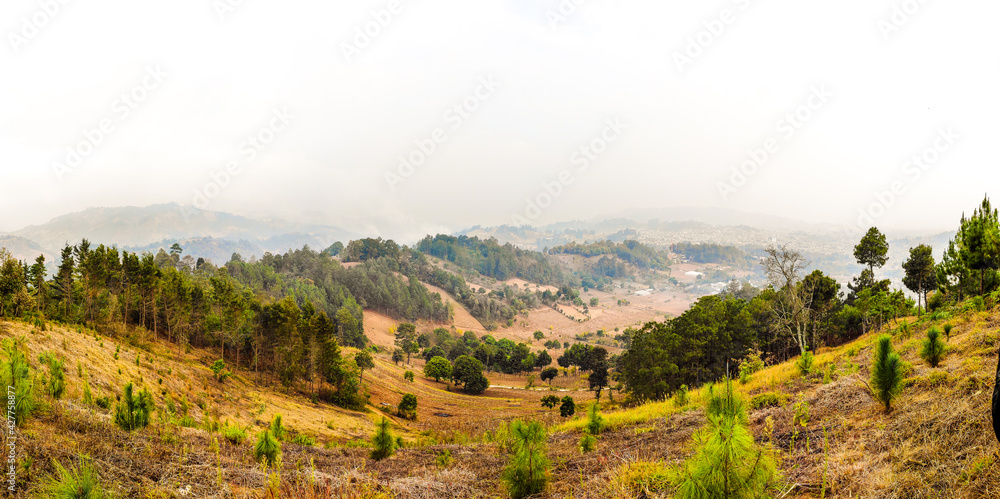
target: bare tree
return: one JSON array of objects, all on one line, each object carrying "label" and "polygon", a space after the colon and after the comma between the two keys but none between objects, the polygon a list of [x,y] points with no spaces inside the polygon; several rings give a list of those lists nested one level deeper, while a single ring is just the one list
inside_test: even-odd
[{"label": "bare tree", "polygon": [[812,299],[812,291],[802,278],[802,274],[808,263],[800,252],[790,249],[785,245],[778,247],[772,245],[764,249],[767,255],[762,263],[766,275],[771,285],[776,290],[776,297],[771,304],[771,311],[780,329],[791,335],[803,354],[808,347]]}]

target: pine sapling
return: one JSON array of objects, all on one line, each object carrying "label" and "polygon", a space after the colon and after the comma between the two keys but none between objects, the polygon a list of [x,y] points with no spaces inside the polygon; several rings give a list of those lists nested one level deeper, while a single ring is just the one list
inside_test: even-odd
[{"label": "pine sapling", "polygon": [[940,340],[940,331],[935,327],[930,327],[927,332],[927,337],[924,339],[920,353],[921,358],[925,360],[931,367],[937,368],[946,350],[946,345]]},{"label": "pine sapling", "polygon": [[902,362],[899,354],[893,351],[891,343],[891,336],[884,334],[877,338],[872,365],[871,388],[876,399],[883,404],[886,412],[891,411],[891,404],[901,391],[902,385]]}]

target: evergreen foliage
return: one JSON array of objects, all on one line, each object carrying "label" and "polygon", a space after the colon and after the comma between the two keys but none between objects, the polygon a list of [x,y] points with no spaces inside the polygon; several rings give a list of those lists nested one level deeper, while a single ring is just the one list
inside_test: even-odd
[{"label": "evergreen foliage", "polygon": [[884,405],[886,413],[891,411],[891,403],[898,395],[902,388],[902,362],[899,354],[893,351],[891,343],[891,336],[884,334],[877,337],[871,370],[871,388],[876,399]]}]

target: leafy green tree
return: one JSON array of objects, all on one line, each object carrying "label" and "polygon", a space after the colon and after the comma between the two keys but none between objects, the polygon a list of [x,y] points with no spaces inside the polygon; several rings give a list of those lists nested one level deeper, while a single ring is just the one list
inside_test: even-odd
[{"label": "leafy green tree", "polygon": [[404,379],[410,382],[414,382],[414,375],[413,371],[408,370],[404,372]]},{"label": "leafy green tree", "polygon": [[149,417],[155,406],[151,393],[145,387],[137,396],[133,392],[133,387],[132,383],[126,384],[120,401],[116,408],[114,420],[118,426],[127,431],[131,431],[144,428],[149,424]]},{"label": "leafy green tree", "polygon": [[545,337],[543,332],[539,330],[540,331],[535,331],[533,334],[534,339],[539,340],[543,339]]},{"label": "leafy green tree", "polygon": [[599,401],[601,396],[602,390],[608,386],[609,378],[608,366],[606,362],[602,362],[591,366],[592,368],[591,372],[588,377],[588,383],[591,390],[595,392],[596,401]]},{"label": "leafy green tree", "polygon": [[560,415],[564,418],[572,416],[575,412],[575,403],[571,396],[566,395],[561,401],[560,410]]},{"label": "leafy green tree", "polygon": [[927,362],[932,367],[937,368],[946,351],[946,347],[940,336],[940,330],[936,327],[932,327],[927,330],[927,335],[922,344],[922,348],[920,352],[921,358]]},{"label": "leafy green tree", "polygon": [[404,354],[403,349],[397,348],[392,351],[392,361],[397,365],[404,360]]},{"label": "leafy green tree", "polygon": [[937,289],[937,277],[931,246],[922,244],[909,250],[909,257],[902,265],[905,272],[903,283],[906,287],[917,294],[919,308],[922,297],[925,311],[926,310],[927,298],[927,293]]},{"label": "leafy green tree", "polygon": [[424,375],[427,377],[433,378],[437,381],[450,378],[452,375],[452,364],[447,359],[438,356],[433,358],[425,364],[424,371]]},{"label": "leafy green tree", "polygon": [[560,398],[555,395],[547,395],[541,398],[541,402],[542,406],[552,409],[553,408],[560,403]]},{"label": "leafy green tree", "polygon": [[891,343],[891,336],[886,333],[877,337],[871,370],[871,387],[876,399],[884,405],[886,413],[891,411],[891,403],[898,395],[902,388],[902,361],[898,353],[894,352]]},{"label": "leafy green tree", "polygon": [[540,379],[544,382],[548,382],[551,386],[551,381],[558,376],[558,368],[554,367],[547,367],[540,372]]},{"label": "leafy green tree", "polygon": [[363,372],[367,369],[373,369],[375,366],[371,353],[366,350],[359,350],[355,355],[355,362],[359,370],[359,383],[363,381]]},{"label": "leafy green tree", "polygon": [[867,266],[873,275],[876,267],[881,268],[887,261],[888,244],[884,235],[875,227],[871,227],[854,248],[854,257],[858,263]]},{"label": "leafy green tree", "polygon": [[534,364],[534,367],[544,368],[552,363],[552,359],[549,353],[545,350],[540,350],[536,356]]},{"label": "leafy green tree", "polygon": [[275,468],[279,467],[281,456],[281,444],[278,438],[272,434],[271,429],[266,429],[260,432],[253,451],[254,459],[258,462],[263,463],[265,467]]},{"label": "leafy green tree", "polygon": [[477,394],[486,390],[489,386],[488,381],[483,374],[483,365],[479,360],[469,356],[464,355],[457,358],[452,367],[452,372],[451,377],[458,383],[463,384],[466,391]]},{"label": "leafy green tree", "polygon": [[388,420],[383,416],[376,429],[376,432],[372,439],[372,450],[370,454],[371,458],[377,461],[385,459],[391,456],[397,450],[397,441],[391,432]]},{"label": "leafy green tree", "polygon": [[546,432],[544,426],[535,420],[527,423],[516,419],[510,426],[510,432],[513,442],[513,454],[507,466],[502,473],[501,478],[506,486],[509,495],[516,499],[522,498],[543,492],[547,486],[549,479],[549,462],[546,455]]},{"label": "leafy green tree", "polygon": [[2,341],[2,348],[5,358],[0,366],[0,384],[5,387],[2,392],[3,407],[7,409],[8,419],[11,415],[9,397],[13,391],[14,399],[13,404],[14,408],[13,415],[15,422],[19,425],[26,421],[34,410],[35,404],[31,368],[25,353],[24,338],[7,338]]},{"label": "leafy green tree", "polygon": [[418,401],[416,395],[408,393],[403,395],[402,399],[398,405],[397,412],[399,416],[411,420],[416,420],[417,416],[417,412]]}]

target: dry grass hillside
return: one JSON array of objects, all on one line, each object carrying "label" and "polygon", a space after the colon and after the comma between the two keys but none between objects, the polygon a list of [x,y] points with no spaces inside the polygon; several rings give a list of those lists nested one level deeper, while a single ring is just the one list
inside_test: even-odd
[{"label": "dry grass hillside", "polygon": [[[691,392],[688,403],[680,407],[671,400],[626,409],[604,399],[603,410],[608,429],[599,436],[595,452],[582,455],[577,446],[585,420],[581,406],[574,418],[564,419],[537,404],[547,390],[491,388],[482,396],[468,396],[445,384],[423,379],[418,362],[404,368],[378,356],[375,369],[364,375],[373,397],[370,411],[356,413],[321,405],[254,383],[249,375],[217,387],[206,366],[212,352],[193,351],[176,359],[159,342],[140,352],[140,366],[135,367],[136,348],[124,346],[116,362],[112,339],[58,327],[42,332],[20,323],[3,323],[3,336],[25,335],[35,361],[42,350],[66,356],[69,391],[61,402],[47,401],[43,411],[18,428],[18,497],[27,497],[39,480],[53,472],[53,460],[70,465],[83,453],[91,456],[106,485],[124,497],[267,497],[269,484],[282,497],[369,497],[373,498],[506,497],[499,476],[508,454],[489,431],[514,418],[539,418],[549,426],[548,450],[552,479],[544,498],[670,497],[670,471],[692,454],[692,434],[704,424],[705,387]],[[908,318],[884,327],[908,365],[904,388],[890,413],[885,413],[866,388],[875,332],[845,345],[817,352],[814,373],[804,377],[792,361],[768,367],[737,388],[751,404],[749,424],[758,442],[777,450],[785,497],[962,498],[1000,496],[1000,467],[989,415],[1000,315],[975,311],[935,320]],[[208,412],[251,426],[250,437],[277,412],[291,429],[317,437],[314,447],[285,443],[280,478],[266,475],[252,460],[250,441],[235,446],[208,430],[157,423],[129,434],[112,425],[107,411],[82,404],[76,363],[80,361],[95,391],[110,395],[128,378],[166,391],[205,401]],[[394,429],[408,444],[387,460],[372,462],[363,443],[384,404],[395,405],[403,392],[417,394],[420,403],[417,422],[394,419]],[[938,368],[931,368],[917,355],[927,327],[953,324],[945,359]],[[556,380],[570,390],[580,387],[579,379]],[[406,368],[418,372],[414,383],[401,380]],[[573,391],[578,403],[589,403],[593,395]],[[808,412],[805,424],[792,425],[796,413]]]}]

